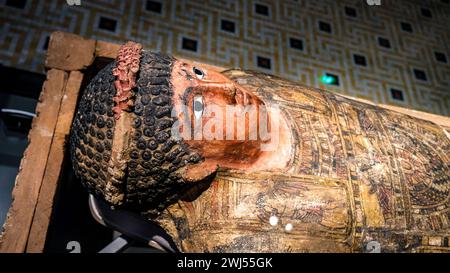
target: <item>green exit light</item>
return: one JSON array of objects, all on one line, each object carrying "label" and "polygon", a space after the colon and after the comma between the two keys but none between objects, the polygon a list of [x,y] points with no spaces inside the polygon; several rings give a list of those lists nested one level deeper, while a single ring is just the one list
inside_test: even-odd
[{"label": "green exit light", "polygon": [[329,85],[339,85],[339,82],[337,76],[328,74],[326,74],[321,77],[322,84],[323,83]]}]

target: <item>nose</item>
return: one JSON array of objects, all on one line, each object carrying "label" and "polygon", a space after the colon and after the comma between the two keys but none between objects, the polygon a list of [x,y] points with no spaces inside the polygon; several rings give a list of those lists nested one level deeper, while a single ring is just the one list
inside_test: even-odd
[{"label": "nose", "polygon": [[264,104],[261,100],[247,91],[241,87],[233,83],[206,83],[201,85],[201,87],[207,89],[221,90],[223,92],[227,92],[230,96],[235,98],[237,104],[240,105],[263,104]]}]

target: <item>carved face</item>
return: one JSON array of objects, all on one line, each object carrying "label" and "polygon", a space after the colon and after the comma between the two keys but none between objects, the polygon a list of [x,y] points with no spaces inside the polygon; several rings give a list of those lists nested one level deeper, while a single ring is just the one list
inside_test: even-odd
[{"label": "carved face", "polygon": [[181,123],[189,127],[184,136],[187,144],[208,159],[213,161],[222,166],[232,162],[238,164],[249,163],[249,158],[255,158],[259,152],[258,126],[253,126],[259,122],[259,114],[264,105],[260,99],[223,75],[210,69],[184,61],[177,60],[174,64],[171,79],[174,92],[173,102],[176,113],[182,113],[179,117]]}]

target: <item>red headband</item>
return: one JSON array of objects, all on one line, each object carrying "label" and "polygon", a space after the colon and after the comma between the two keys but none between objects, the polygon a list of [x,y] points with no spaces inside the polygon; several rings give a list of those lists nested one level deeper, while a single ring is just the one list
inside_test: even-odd
[{"label": "red headband", "polygon": [[115,102],[115,106],[113,107],[114,117],[119,120],[121,112],[125,110],[129,110],[129,107],[132,106],[132,102],[130,99],[132,95],[131,91],[136,85],[136,75],[139,70],[140,59],[141,55],[142,46],[141,44],[129,41],[124,45],[122,45],[117,56],[116,61],[117,66],[112,70],[113,74],[116,78],[115,82],[116,94],[113,100]]}]

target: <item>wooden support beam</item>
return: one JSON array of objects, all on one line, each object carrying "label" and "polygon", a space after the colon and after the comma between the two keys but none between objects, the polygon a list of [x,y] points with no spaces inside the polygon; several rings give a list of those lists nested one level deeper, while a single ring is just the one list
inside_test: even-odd
[{"label": "wooden support beam", "polygon": [[102,57],[105,58],[115,59],[117,55],[121,45],[118,44],[114,44],[106,42],[101,41],[97,41],[95,51],[96,56]]},{"label": "wooden support beam", "polygon": [[67,71],[82,70],[86,68],[92,64],[95,58],[96,41],[85,39],[77,35],[58,31],[53,33],[52,33],[49,44],[48,53],[45,64],[46,68],[53,68]]},{"label": "wooden support beam", "polygon": [[78,95],[83,77],[82,73],[78,71],[72,71],[67,82],[60,108],[59,115],[50,149],[49,157],[42,182],[41,190],[40,190],[35,212],[27,245],[26,252],[38,253],[43,252],[48,229],[49,226],[59,179],[62,175],[63,167],[65,160],[64,156],[66,151],[69,147],[68,143],[70,130],[75,112]]},{"label": "wooden support beam", "polygon": [[19,253],[25,251],[29,233],[42,183],[42,179],[49,159],[49,154],[58,118],[59,111],[63,94],[67,80],[67,73],[61,70],[55,69],[50,69],[47,74],[47,78],[44,84],[36,109],[37,116],[33,119],[32,128],[28,136],[29,144],[25,151],[16,180],[16,184],[12,192],[13,200],[12,205],[9,211],[0,242],[0,252],[8,252]]}]

